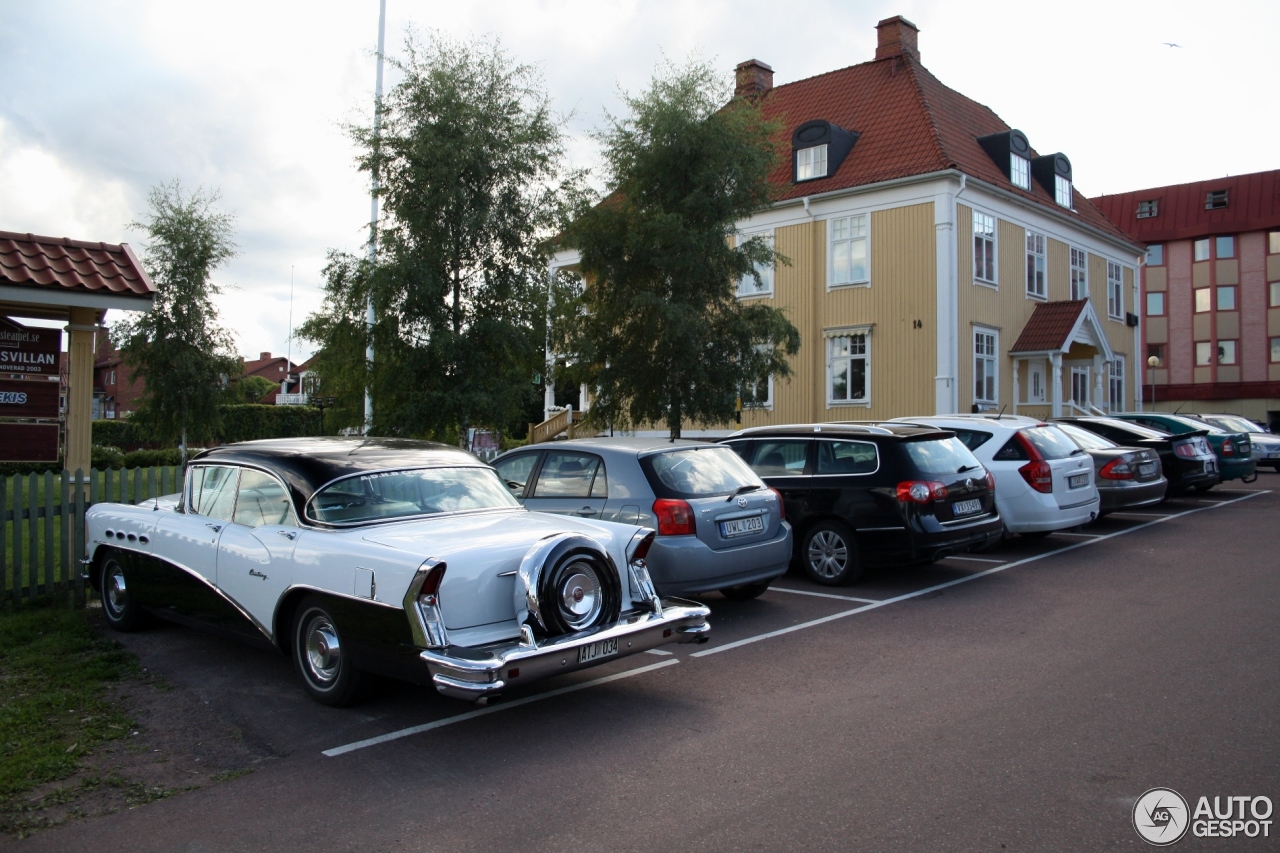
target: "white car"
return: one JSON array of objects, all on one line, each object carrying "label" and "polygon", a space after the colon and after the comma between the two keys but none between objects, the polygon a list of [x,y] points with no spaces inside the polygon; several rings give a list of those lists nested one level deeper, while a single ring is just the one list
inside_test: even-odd
[{"label": "white car", "polygon": [[899,421],[931,425],[955,432],[996,479],[996,505],[1008,532],[1031,536],[1039,536],[1090,522],[1098,516],[1100,504],[1091,457],[1056,426],[1023,416],[987,416],[959,414],[895,419]]},{"label": "white car", "polygon": [[325,704],[346,705],[359,699],[366,671],[433,685],[447,696],[488,702],[510,688],[675,642],[706,642],[706,606],[657,596],[644,561],[655,532],[645,527],[529,512],[513,498],[491,468],[458,448],[425,442],[371,439],[311,438],[247,442],[210,449],[193,458],[182,493],[137,506],[99,502],[87,512],[89,579],[102,596],[104,618],[116,630],[137,630],[151,615],[218,630],[289,654],[311,697]]}]

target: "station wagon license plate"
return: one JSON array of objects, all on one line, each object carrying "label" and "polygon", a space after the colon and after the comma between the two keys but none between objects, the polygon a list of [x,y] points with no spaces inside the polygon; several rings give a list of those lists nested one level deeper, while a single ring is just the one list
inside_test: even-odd
[{"label": "station wagon license plate", "polygon": [[1139,474],[1142,476],[1147,476],[1155,473],[1156,467],[1155,463],[1144,463],[1139,465]]},{"label": "station wagon license plate", "polygon": [[957,516],[979,512],[982,508],[981,500],[977,499],[970,499],[972,500],[958,501],[952,504],[953,515]]},{"label": "station wagon license plate", "polygon": [[720,522],[720,530],[722,538],[731,538],[763,532],[764,528],[764,521],[762,515],[744,518],[734,519]]},{"label": "station wagon license plate", "polygon": [[1089,476],[1086,472],[1079,474],[1073,475],[1068,478],[1068,486],[1070,489],[1083,488],[1089,484]]},{"label": "station wagon license plate", "polygon": [[592,643],[579,648],[578,659],[579,664],[618,654],[618,638],[613,639],[605,640]]}]

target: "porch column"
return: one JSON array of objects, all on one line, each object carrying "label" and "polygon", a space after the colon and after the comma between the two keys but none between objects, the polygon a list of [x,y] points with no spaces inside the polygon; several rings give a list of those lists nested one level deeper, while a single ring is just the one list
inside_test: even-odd
[{"label": "porch column", "polygon": [[1021,396],[1020,392],[1019,371],[1022,360],[1014,356],[1013,361],[1012,386],[1012,413],[1017,416]]},{"label": "porch column", "polygon": [[1052,374],[1052,417],[1057,418],[1062,416],[1062,355],[1059,351],[1051,354],[1050,361]]},{"label": "porch column", "polygon": [[67,391],[66,440],[64,454],[64,468],[72,472],[79,470],[89,471],[91,463],[91,428],[92,390],[95,336],[98,330],[96,310],[91,308],[71,308],[69,314],[70,323],[66,327],[68,334],[69,386]]},{"label": "porch column", "polygon": [[1108,389],[1107,369],[1109,362],[1103,360],[1099,354],[1093,358],[1095,378],[1094,385],[1094,396],[1093,405],[1099,409],[1108,410],[1107,404],[1109,400]]}]

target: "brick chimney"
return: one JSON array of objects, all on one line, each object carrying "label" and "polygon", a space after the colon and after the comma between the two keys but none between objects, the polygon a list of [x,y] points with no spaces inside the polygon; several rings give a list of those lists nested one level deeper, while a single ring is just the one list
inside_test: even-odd
[{"label": "brick chimney", "polygon": [[919,61],[920,56],[917,44],[918,28],[911,22],[900,16],[896,16],[877,23],[878,41],[875,59],[880,60],[905,55]]},{"label": "brick chimney", "polygon": [[773,87],[773,69],[768,65],[756,59],[751,59],[737,65],[735,69],[736,76],[735,97],[740,97],[764,94]]},{"label": "brick chimney", "polygon": [[272,356],[271,352],[260,352],[260,360],[271,360]]}]

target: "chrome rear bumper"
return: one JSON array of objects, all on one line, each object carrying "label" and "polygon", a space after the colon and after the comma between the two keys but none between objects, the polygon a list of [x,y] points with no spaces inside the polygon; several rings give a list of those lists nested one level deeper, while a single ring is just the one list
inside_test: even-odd
[{"label": "chrome rear bumper", "polygon": [[[476,648],[449,646],[443,649],[421,651],[420,657],[430,669],[433,683],[442,694],[455,698],[474,700],[492,698],[510,687],[585,668],[671,643],[705,643],[709,638],[709,607],[677,599],[663,599],[661,613],[645,612],[627,614],[616,623],[587,632],[551,639],[539,644],[513,641]],[[618,650],[605,656],[590,656],[596,643],[615,641]]]}]

